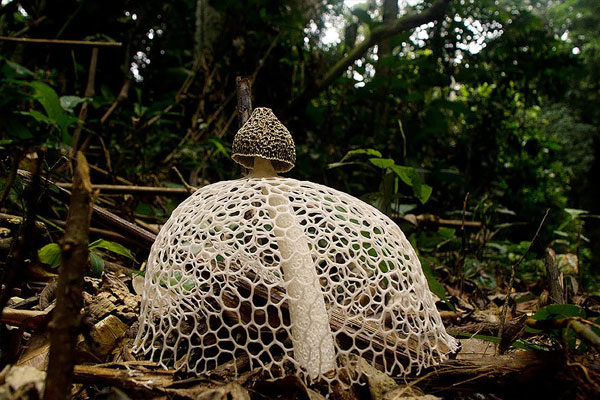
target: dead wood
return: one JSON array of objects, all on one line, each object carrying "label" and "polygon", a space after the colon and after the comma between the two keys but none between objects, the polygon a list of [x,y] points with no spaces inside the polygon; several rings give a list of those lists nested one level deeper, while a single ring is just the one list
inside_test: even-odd
[{"label": "dead wood", "polygon": [[252,110],[251,87],[251,83],[249,78],[246,77],[236,76],[237,107],[238,125],[240,129],[249,118],[251,114]]},{"label": "dead wood", "polygon": [[548,286],[550,299],[549,299],[552,304],[564,304],[566,303],[564,294],[563,281],[561,274],[558,269],[556,258],[556,254],[554,250],[550,248],[545,248],[545,256],[546,278]]},{"label": "dead wood", "polygon": [[[125,185],[95,184],[91,186],[92,188],[101,192],[125,194],[126,193],[144,194],[155,195],[189,195],[189,190],[186,188],[164,187],[141,186]],[[72,183],[55,183],[56,186],[67,189],[72,189]]]},{"label": "dead wood", "polygon": [[469,221],[461,219],[453,220],[455,219],[445,219],[432,214],[422,214],[418,215],[408,214],[403,216],[399,214],[392,214],[392,219],[396,221],[403,220],[408,222],[418,227],[437,226],[444,226],[457,227],[462,229],[467,228],[482,228],[484,224],[480,221]]},{"label": "dead wood", "polygon": [[[149,232],[122,218],[99,206],[93,205],[94,216],[113,228],[117,231],[130,235],[134,239],[136,239],[148,246],[148,247],[152,245],[156,237],[154,233]],[[17,174],[27,180],[31,180],[32,176],[28,171],[19,170]],[[60,192],[64,195],[70,195],[71,192],[63,188],[57,186]],[[48,179],[42,179],[45,183],[56,186],[54,182]]]},{"label": "dead wood", "polygon": [[94,365],[78,365],[74,367],[73,374],[73,381],[79,383],[87,383],[108,385],[128,389],[136,389],[146,391],[155,391],[164,392],[166,387],[172,384],[174,379],[174,370],[165,370],[153,363],[149,362],[127,362],[122,364]]},{"label": "dead wood", "polygon": [[0,316],[0,323],[8,324],[29,330],[37,330],[45,326],[48,321],[50,313],[53,310],[50,308],[44,311],[26,310],[10,308],[6,307],[2,312]]},{"label": "dead wood", "polygon": [[82,153],[78,151],[73,181],[73,190],[67,218],[67,224],[64,237],[60,242],[62,255],[57,290],[57,302],[53,318],[50,324],[50,340],[51,344],[47,377],[44,396],[46,400],[70,399],[72,372],[74,363],[76,341],[81,325],[81,310],[83,306],[83,290],[85,270],[87,269],[89,253],[88,246],[88,232],[91,215],[92,192],[87,162]]}]

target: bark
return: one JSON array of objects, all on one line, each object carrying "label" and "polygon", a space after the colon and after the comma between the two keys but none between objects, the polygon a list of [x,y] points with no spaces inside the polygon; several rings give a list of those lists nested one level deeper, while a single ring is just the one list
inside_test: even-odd
[{"label": "bark", "polygon": [[51,344],[44,399],[49,400],[67,399],[71,397],[71,388],[76,340],[80,330],[83,301],[82,290],[89,257],[88,242],[88,232],[92,209],[92,192],[87,162],[82,153],[78,152],[76,156],[76,163],[73,180],[73,187],[67,220],[65,235],[60,243],[62,255],[57,291],[57,302],[53,318],[50,324],[50,340]]},{"label": "bark", "polygon": [[251,88],[251,84],[250,80],[246,77],[241,77],[236,77],[237,99],[237,106],[238,124],[240,128],[243,126],[250,116],[252,111]]},{"label": "bark", "polygon": [[556,254],[554,250],[550,248],[545,248],[545,257],[546,277],[548,285],[550,300],[551,304],[566,304],[563,286],[560,272],[559,272],[556,260]]}]

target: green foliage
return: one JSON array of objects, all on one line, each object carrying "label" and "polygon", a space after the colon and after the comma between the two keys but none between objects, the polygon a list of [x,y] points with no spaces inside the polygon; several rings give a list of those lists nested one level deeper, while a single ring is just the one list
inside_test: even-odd
[{"label": "green foliage", "polygon": [[38,257],[41,262],[48,265],[52,268],[56,268],[60,265],[61,261],[61,251],[60,246],[56,243],[50,243],[38,250]]},{"label": "green foliage", "polygon": [[[415,168],[396,164],[394,160],[389,158],[383,158],[379,151],[372,149],[359,149],[349,151],[345,155],[340,162],[329,164],[329,169],[350,165],[358,165],[364,168],[374,167],[381,170],[383,177],[377,193],[372,193],[366,196],[374,205],[384,212],[389,213],[393,210],[398,210],[401,204],[398,202],[402,199],[400,181],[410,188],[414,197],[424,204],[429,198],[433,189],[424,183],[421,177]],[[365,161],[357,158],[361,156],[372,156]]]},{"label": "green foliage", "polygon": [[[103,274],[104,268],[104,260],[102,257],[102,253],[98,251],[100,249],[108,251],[128,258],[135,261],[135,259],[130,250],[118,243],[102,239],[98,239],[88,245],[90,264],[92,276],[99,277]],[[41,262],[48,265],[52,268],[57,268],[61,262],[61,247],[56,243],[50,243],[38,250],[38,257]]]},{"label": "green foliage", "polygon": [[[3,161],[28,153],[42,145],[49,148],[47,169],[62,158],[79,123],[90,144],[88,155],[92,164],[111,171],[106,183],[119,176],[140,184],[180,184],[170,170],[176,165],[193,186],[238,177],[241,171],[228,159],[235,128],[235,75],[253,76],[253,104],[271,106],[293,134],[297,147],[297,165],[289,176],[323,183],[356,195],[395,218],[430,214],[438,218],[460,220],[466,194],[465,220],[481,221],[482,228],[467,230],[464,237],[460,228],[400,223],[436,277],[453,286],[463,277],[490,291],[501,287],[512,264],[524,254],[546,208],[551,211],[538,239],[517,272],[517,285],[543,277],[543,247],[552,246],[562,258],[576,259],[581,286],[597,290],[600,234],[598,173],[600,77],[600,14],[597,0],[575,0],[543,2],[509,0],[452,2],[447,17],[416,32],[402,32],[388,39],[390,52],[371,49],[320,93],[310,91],[355,43],[324,43],[331,22],[345,24],[355,40],[382,22],[377,4],[369,1],[350,10],[342,0],[277,2],[272,0],[192,2],[118,2],[110,4],[61,0],[58,5],[20,3],[26,13],[5,11],[0,22],[4,35],[15,35],[25,29],[30,36],[123,41],[125,52],[102,49],[95,80],[95,96],[85,98],[90,53],[82,48],[62,49],[5,42],[0,63],[0,155]],[[141,214],[161,223],[181,199],[157,200],[137,197],[122,200],[124,213]],[[195,20],[196,4],[206,4],[204,26]],[[7,198],[11,205],[18,204],[23,196],[13,188]],[[85,122],[75,118],[85,101],[89,109]],[[426,2],[401,10],[402,14],[420,10],[430,4]],[[10,162],[1,163],[3,176],[8,174]],[[77,17],[65,14],[64,10],[77,10]]]},{"label": "green foliage", "polygon": [[585,318],[586,314],[584,310],[580,307],[572,304],[551,304],[540,309],[536,313],[532,318],[539,321],[553,320],[571,317],[580,317]]},{"label": "green foliage", "polygon": [[103,239],[99,239],[89,244],[88,249],[91,251],[95,249],[103,249],[111,252],[128,258],[132,260],[136,260],[135,259],[129,250],[120,244],[115,242],[109,241]]}]

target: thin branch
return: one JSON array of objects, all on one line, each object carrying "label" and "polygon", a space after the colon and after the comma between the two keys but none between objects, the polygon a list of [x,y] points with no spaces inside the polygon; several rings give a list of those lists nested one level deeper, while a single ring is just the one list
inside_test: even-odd
[{"label": "thin branch", "polygon": [[[110,226],[126,234],[130,235],[135,239],[141,240],[140,242],[151,245],[156,240],[156,235],[147,231],[99,206],[93,205],[94,215]],[[28,171],[18,170],[18,175],[28,180],[32,180],[32,175]],[[62,194],[66,194],[70,195],[69,191],[61,187],[57,186]],[[49,179],[41,179],[48,184],[53,185],[57,185]]]},{"label": "thin branch", "polygon": [[[160,195],[182,195],[190,193],[187,188],[167,187],[140,186],[122,185],[99,184],[92,185],[93,190],[100,190],[101,192],[120,193],[136,193]],[[70,183],[55,183],[55,186],[66,189],[71,189],[74,185]],[[192,192],[197,189],[190,186]]]},{"label": "thin branch", "polygon": [[253,83],[256,81],[256,77],[261,69],[264,65],[267,59],[272,51],[275,47],[280,37],[281,33],[280,33],[275,36],[275,37],[266,51],[261,59],[260,59],[256,68],[252,74],[250,78],[250,82]]},{"label": "thin branch", "polygon": [[[98,56],[98,48],[94,46],[90,59],[90,63],[88,75],[88,79],[84,95],[87,98],[91,98],[95,92],[94,88],[95,84],[96,69]],[[72,148],[75,153],[78,150],[80,138],[84,123],[87,117],[88,106],[88,102],[86,101],[82,104],[78,118],[79,122],[74,132],[72,142]]]},{"label": "thin branch", "polygon": [[185,189],[188,194],[191,194],[197,189],[192,186],[188,184],[181,173],[177,168],[178,167],[173,166],[172,168],[174,171],[178,176],[180,180],[185,187]]},{"label": "thin branch", "polygon": [[63,45],[78,45],[100,47],[121,47],[123,43],[119,42],[109,42],[95,41],[73,40],[52,39],[36,38],[10,37],[8,36],[0,36],[0,41],[5,41],[20,42],[32,44],[40,44]]},{"label": "thin branch", "polygon": [[109,108],[101,118],[100,121],[101,124],[104,124],[120,103],[126,99],[127,99],[130,85],[130,80],[126,79],[117,97],[114,101]]}]

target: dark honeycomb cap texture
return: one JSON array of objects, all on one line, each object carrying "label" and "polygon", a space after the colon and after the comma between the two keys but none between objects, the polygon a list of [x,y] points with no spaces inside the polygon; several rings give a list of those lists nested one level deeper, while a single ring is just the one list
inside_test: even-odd
[{"label": "dark honeycomb cap texture", "polygon": [[234,138],[232,149],[232,159],[247,168],[252,169],[254,164],[254,157],[261,157],[270,160],[276,172],[287,172],[293,168],[296,158],[295,145],[292,136],[288,130],[277,118],[274,114],[271,109],[263,107],[257,107],[253,111],[250,117],[238,131]]}]

